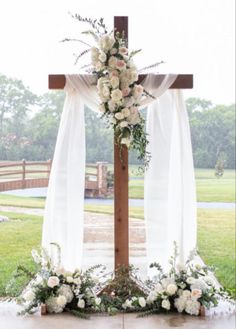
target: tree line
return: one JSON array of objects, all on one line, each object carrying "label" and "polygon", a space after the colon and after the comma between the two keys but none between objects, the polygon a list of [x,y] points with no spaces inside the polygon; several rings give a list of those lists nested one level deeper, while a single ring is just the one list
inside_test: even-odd
[{"label": "tree line", "polygon": [[[0,74],[0,160],[18,160],[22,159],[31,160],[47,160],[52,158],[65,95],[63,91],[50,92],[40,96],[34,95],[20,80],[12,79]],[[193,154],[195,167],[208,168],[213,168],[219,161],[223,161],[225,168],[235,168],[235,103],[229,106],[223,105],[215,105],[210,101],[198,98],[189,98],[186,102],[189,117],[193,150]],[[102,120],[98,120],[99,115],[88,109],[85,110],[86,133],[86,160],[90,163],[101,161],[113,162],[113,134],[111,130],[107,128],[105,124]],[[130,151],[130,163],[137,164],[136,155]]]}]

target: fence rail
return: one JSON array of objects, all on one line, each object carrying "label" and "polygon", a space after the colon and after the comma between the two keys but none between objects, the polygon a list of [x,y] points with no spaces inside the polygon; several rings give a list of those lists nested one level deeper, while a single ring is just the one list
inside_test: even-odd
[{"label": "fence rail", "polygon": [[[44,161],[29,161],[21,160],[23,161],[7,162],[0,162],[0,192],[12,190],[21,189],[43,187],[48,187],[49,180],[52,164],[52,160]],[[85,195],[91,197],[101,197],[106,196],[108,192],[107,183],[107,164],[103,162],[99,162],[95,164],[86,164],[85,187]]]}]

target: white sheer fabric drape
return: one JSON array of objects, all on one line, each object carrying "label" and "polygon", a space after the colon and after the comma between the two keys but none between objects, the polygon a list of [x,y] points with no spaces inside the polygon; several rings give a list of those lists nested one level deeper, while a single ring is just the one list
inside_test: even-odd
[{"label": "white sheer fabric drape", "polygon": [[47,249],[52,258],[55,258],[55,247],[49,244],[54,243],[58,243],[61,248],[61,264],[68,270],[72,270],[81,266],[82,262],[84,219],[84,195],[85,173],[85,134],[84,111],[85,102],[91,109],[96,110],[98,103],[98,98],[95,85],[93,85],[93,76],[84,77],[79,75],[68,75],[66,78],[66,84],[65,89],[66,93],[66,97],[59,129],[53,161],[49,184],[46,203],[43,228],[42,246]]},{"label": "white sheer fabric drape", "polygon": [[[146,228],[146,244],[148,265],[153,262],[159,262],[166,270],[168,267],[168,261],[173,252],[174,240],[179,248],[179,258],[180,262],[185,261],[191,250],[196,247],[196,205],[195,186],[190,133],[187,114],[181,90],[166,90],[162,95],[149,106],[147,116],[147,130],[149,142],[148,149],[152,156],[149,167],[145,174],[144,193],[144,197]],[[149,275],[152,276],[152,271],[149,270]]]},{"label": "white sheer fabric drape", "polygon": [[[145,88],[158,98],[155,102],[151,99],[142,103],[143,108],[151,102],[147,117],[147,129],[149,141],[148,149],[151,153],[152,157],[149,168],[145,176],[145,214],[147,229],[147,247],[148,263],[158,261],[165,267],[168,259],[173,249],[173,241],[176,241],[180,249],[181,260],[185,259],[190,249],[195,248],[196,236],[195,209],[195,192],[190,137],[187,116],[182,97],[178,90],[167,91],[176,78],[176,75],[170,75],[160,76],[148,75],[143,84]],[[82,265],[84,218],[84,188],[85,166],[85,145],[84,104],[96,112],[99,102],[96,87],[93,76],[67,75],[66,80],[66,98],[58,134],[48,191],[44,220],[42,244],[53,257],[53,249],[49,243],[56,242],[61,246],[61,263],[67,270],[71,270]]]}]

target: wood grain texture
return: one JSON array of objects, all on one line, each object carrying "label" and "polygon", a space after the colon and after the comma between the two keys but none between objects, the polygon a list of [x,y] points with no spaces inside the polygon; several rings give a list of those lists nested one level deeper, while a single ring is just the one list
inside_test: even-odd
[{"label": "wood grain texture", "polygon": [[[193,75],[191,74],[179,74],[175,81],[174,82],[170,87],[170,89],[192,89],[193,87]],[[64,89],[66,80],[65,75],[61,75],[57,74],[59,75],[49,75],[48,79],[48,83],[49,89]],[[141,83],[147,75],[143,74],[138,76],[140,77],[139,78],[138,83]],[[162,74],[158,75],[161,76],[165,76]]]}]

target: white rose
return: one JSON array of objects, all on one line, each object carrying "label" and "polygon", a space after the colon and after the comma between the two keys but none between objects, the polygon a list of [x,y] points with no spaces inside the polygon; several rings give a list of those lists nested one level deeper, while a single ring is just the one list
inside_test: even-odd
[{"label": "white rose", "polygon": [[101,303],[101,298],[97,298],[99,297],[95,298],[95,303],[98,307]]},{"label": "white rose", "polygon": [[191,297],[195,299],[199,299],[202,295],[202,291],[199,289],[193,289],[191,293]]},{"label": "white rose", "polygon": [[103,85],[102,92],[102,93],[105,98],[109,98],[110,94],[110,92],[109,88],[105,85],[104,87]]},{"label": "white rose", "polygon": [[186,281],[189,285],[190,283],[190,285],[195,283],[196,279],[192,277],[188,277]]},{"label": "white rose", "polygon": [[103,36],[99,41],[99,44],[102,49],[106,52],[110,50],[113,46],[115,42],[114,37],[112,36],[107,35]]},{"label": "white rose", "polygon": [[59,306],[65,306],[67,302],[67,300],[65,296],[61,295],[59,296],[58,296],[56,301]]},{"label": "white rose", "polygon": [[99,90],[100,89],[102,88],[104,84],[108,84],[109,82],[109,80],[108,79],[104,77],[100,77],[97,82],[97,86]]},{"label": "white rose", "polygon": [[[132,82],[132,83],[138,80],[138,74],[136,70],[131,70],[130,77],[130,78]],[[143,93],[143,88],[142,91]]]},{"label": "white rose", "polygon": [[166,300],[163,300],[161,305],[162,307],[163,308],[167,310],[170,310],[170,303],[168,299],[164,299]]},{"label": "white rose", "polygon": [[124,55],[128,54],[128,49],[125,47],[120,47],[119,50],[119,54]]},{"label": "white rose", "polygon": [[99,60],[103,63],[106,61],[107,57],[105,53],[103,52],[101,52],[98,58],[99,58]]},{"label": "white rose", "polygon": [[139,297],[138,301],[140,306],[143,308],[146,306],[146,301],[144,297]]},{"label": "white rose", "polygon": [[118,102],[122,99],[122,93],[120,89],[116,89],[114,90],[113,90],[111,94],[111,99],[112,97],[113,102],[117,103]]},{"label": "white rose", "polygon": [[122,93],[123,97],[124,97],[128,96],[131,90],[129,87],[126,87],[122,89]]},{"label": "white rose", "polygon": [[184,290],[182,293],[182,296],[185,298],[189,298],[191,294],[192,293],[188,290]]},{"label": "white rose", "polygon": [[110,78],[115,77],[113,76],[119,77],[119,72],[116,70],[112,70],[109,74],[109,75]]},{"label": "white rose", "polygon": [[115,114],[115,118],[118,120],[123,120],[124,119],[124,115],[120,112],[119,112]]},{"label": "white rose", "polygon": [[120,127],[123,128],[128,126],[128,122],[127,121],[123,121],[121,122],[120,123]]},{"label": "white rose", "polygon": [[25,292],[23,296],[24,300],[27,302],[32,302],[35,298],[35,293],[31,290],[29,290]]},{"label": "white rose", "polygon": [[53,276],[49,277],[49,278],[47,282],[48,287],[53,288],[58,285],[59,285],[59,281],[60,282],[58,277],[56,276]]},{"label": "white rose", "polygon": [[121,84],[120,82],[121,88],[122,90],[128,88],[130,84],[130,82],[126,77],[122,77],[121,80]]},{"label": "white rose", "polygon": [[133,88],[133,89],[132,93],[135,99],[137,99],[141,97],[143,92],[143,87],[140,85],[135,85]]},{"label": "white rose", "polygon": [[168,285],[166,290],[169,295],[174,295],[177,291],[178,289],[176,285],[174,284],[170,284]]},{"label": "white rose", "polygon": [[115,76],[113,76],[110,81],[110,83],[113,89],[120,87],[119,86],[119,78]]},{"label": "white rose", "polygon": [[122,109],[121,113],[123,114],[125,118],[129,116],[130,114],[130,110],[127,108],[123,108],[125,109]]},{"label": "white rose", "polygon": [[113,56],[112,55],[109,59],[108,64],[108,66],[114,69],[116,68],[117,60],[117,58]]},{"label": "white rose", "polygon": [[141,121],[139,114],[135,115],[130,115],[127,119],[128,122],[133,125],[139,124]]},{"label": "white rose", "polygon": [[72,276],[68,276],[67,278],[66,276],[66,281],[69,283],[73,283],[74,281],[73,277]]},{"label": "white rose", "polygon": [[108,107],[110,111],[110,112],[114,112],[115,110],[115,104],[111,99],[108,103]]},{"label": "white rose", "polygon": [[126,64],[124,60],[117,60],[116,64],[116,68],[120,70],[124,70],[126,68]]},{"label": "white rose", "polygon": [[132,308],[133,307],[132,304],[132,300],[127,299],[124,304],[125,306],[125,308]]},{"label": "white rose", "polygon": [[132,97],[125,98],[124,102],[124,106],[129,107],[131,107],[134,103],[135,101],[133,97],[131,96]]},{"label": "white rose", "polygon": [[78,303],[77,304],[78,308],[82,308],[81,309],[85,308],[85,301],[83,299],[79,299]]}]

